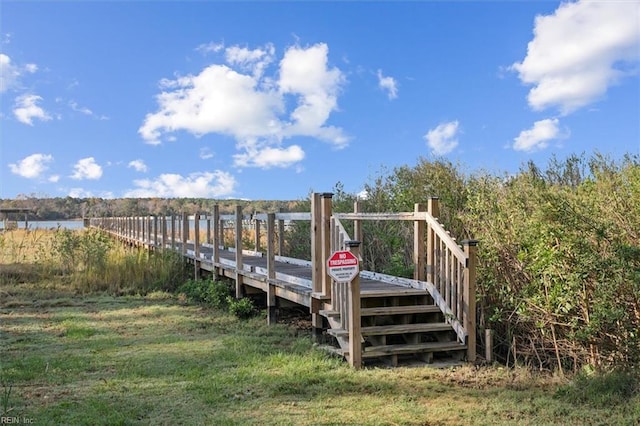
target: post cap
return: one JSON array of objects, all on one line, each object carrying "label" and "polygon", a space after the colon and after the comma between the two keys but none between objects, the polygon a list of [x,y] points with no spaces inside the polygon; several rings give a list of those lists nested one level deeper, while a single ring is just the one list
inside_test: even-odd
[{"label": "post cap", "polygon": [[479,240],[468,239],[464,239],[466,240],[461,241],[461,244],[465,246],[477,246],[479,242],[477,241]]},{"label": "post cap", "polygon": [[322,196],[320,197],[327,198],[332,198],[334,194],[331,192],[324,192],[320,194]]}]

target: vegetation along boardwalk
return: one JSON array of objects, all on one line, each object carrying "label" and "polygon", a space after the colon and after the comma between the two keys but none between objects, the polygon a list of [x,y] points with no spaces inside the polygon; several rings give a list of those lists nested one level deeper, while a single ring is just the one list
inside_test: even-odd
[{"label": "vegetation along boardwalk", "polygon": [[[263,213],[243,214],[241,206],[237,206],[234,214],[221,215],[216,205],[211,213],[163,217],[106,217],[89,219],[90,226],[100,228],[128,244],[141,246],[151,250],[171,250],[179,252],[194,266],[197,277],[206,272],[234,279],[236,298],[264,292],[268,309],[268,322],[277,322],[278,307],[292,303],[309,308],[315,333],[326,335],[331,343],[329,350],[344,357],[357,369],[369,360],[385,360],[396,366],[400,360],[417,358],[430,363],[437,359],[450,359],[474,361],[476,357],[475,241],[463,241],[460,246],[437,220],[439,209],[438,198],[431,198],[426,205],[416,204],[413,212],[395,213],[362,213],[361,202],[355,202],[353,213],[333,213],[331,193],[317,193],[312,196],[310,213]],[[363,221],[413,221],[413,242],[414,277],[410,279],[370,271],[360,270],[362,246],[366,247],[367,236],[363,234]],[[351,266],[358,269],[348,281],[335,281],[336,274],[327,260],[334,254],[346,256],[345,251],[360,261]],[[287,225],[297,221],[309,222],[310,241],[285,241]],[[282,256],[284,244],[303,244],[310,245],[309,260]]]}]

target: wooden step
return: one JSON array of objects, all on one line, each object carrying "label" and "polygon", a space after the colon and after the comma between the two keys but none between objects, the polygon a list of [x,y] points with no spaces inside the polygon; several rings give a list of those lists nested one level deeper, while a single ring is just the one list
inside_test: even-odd
[{"label": "wooden step", "polygon": [[436,313],[441,312],[439,307],[434,305],[407,305],[405,306],[396,306],[382,307],[362,308],[361,311],[361,316],[390,315],[408,314],[429,313]]},{"label": "wooden step", "polygon": [[[466,350],[468,346],[455,341],[449,342],[432,342],[416,344],[403,344],[366,347],[362,354],[362,358],[371,358],[382,357],[392,355],[401,355],[422,353],[455,351]],[[320,348],[338,355],[345,356],[349,356],[349,351],[341,348],[325,345]]]},{"label": "wooden step", "polygon": [[439,352],[461,350],[466,350],[467,346],[456,341],[450,342],[433,342],[414,344],[404,344],[394,345],[374,346],[366,347],[362,355],[365,358],[380,357],[380,356],[395,355],[431,352]]},{"label": "wooden step", "polygon": [[[450,324],[446,323],[420,323],[418,324],[403,324],[380,326],[361,327],[361,332],[362,336],[383,335],[387,335],[411,333],[417,333],[441,331],[451,331],[453,330]],[[328,333],[334,336],[343,336],[348,335],[348,331],[341,329],[329,329]]]},{"label": "wooden step", "polygon": [[397,286],[396,288],[382,289],[369,289],[361,288],[361,298],[391,297],[413,296],[414,295],[420,296],[429,295],[429,293],[425,290]]}]

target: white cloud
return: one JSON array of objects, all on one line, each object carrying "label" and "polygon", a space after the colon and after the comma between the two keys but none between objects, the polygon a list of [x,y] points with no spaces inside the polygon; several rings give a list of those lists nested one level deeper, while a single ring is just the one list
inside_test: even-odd
[{"label": "white cloud", "polygon": [[288,48],[280,64],[280,74],[279,85],[281,93],[299,95],[297,108],[289,114],[293,122],[285,131],[285,135],[290,136],[301,135],[315,137],[330,142],[339,147],[345,146],[348,142],[348,138],[342,134],[342,129],[324,126],[331,113],[337,109],[337,98],[346,78],[338,68],[328,68],[328,46],[324,44],[317,44],[306,49],[295,46]]},{"label": "white cloud", "polygon": [[193,173],[186,177],[176,174],[163,174],[154,180],[146,179],[133,181],[137,188],[126,192],[123,197],[145,198],[143,197],[194,197],[213,198],[231,195],[235,190],[236,181],[233,176],[226,172],[218,171],[213,172]]},{"label": "white cloud", "polygon": [[563,114],[568,114],[600,99],[611,85],[616,83],[624,76],[628,74],[629,65],[637,64],[640,59],[640,28],[639,21],[640,7],[638,1],[583,1],[562,3],[552,15],[535,17],[534,39],[529,43],[527,55],[521,63],[514,63],[511,68],[519,73],[519,77],[523,82],[534,86],[528,94],[529,105],[535,110],[542,110],[556,105]]},{"label": "white cloud", "polygon": [[71,178],[78,180],[86,179],[90,179],[95,180],[101,178],[103,171],[101,166],[94,161],[96,160],[92,157],[88,157],[80,160],[74,165],[74,172]]},{"label": "white cloud", "polygon": [[246,152],[234,155],[234,165],[241,167],[259,167],[265,169],[276,167],[285,168],[302,160],[305,156],[304,150],[297,145],[292,145],[287,148],[271,147],[260,148],[254,145],[247,148]]},{"label": "white cloud", "polygon": [[143,160],[139,159],[135,160],[133,160],[128,163],[128,168],[132,168],[138,172],[140,172],[144,173],[148,171],[148,167]]},{"label": "white cloud", "polygon": [[209,53],[215,53],[219,52],[224,49],[224,45],[225,44],[221,43],[209,42],[211,43],[201,44],[195,48],[195,50],[203,54],[203,55]]},{"label": "white cloud", "polygon": [[4,93],[10,89],[17,89],[20,85],[20,77],[25,72],[32,74],[38,71],[38,67],[36,64],[30,63],[23,66],[17,65],[13,63],[8,55],[0,53],[0,93]]},{"label": "white cloud", "polygon": [[161,82],[163,88],[176,90],[163,92],[156,97],[160,107],[158,112],[147,115],[139,132],[146,141],[152,143],[159,143],[163,133],[185,130],[196,135],[203,135],[209,133],[218,133],[227,134],[239,139],[250,137],[271,135],[278,131],[276,113],[282,109],[282,101],[273,92],[257,90],[258,81],[251,76],[241,74],[224,65],[211,65],[203,70],[199,75],[182,77],[172,81],[168,80]]},{"label": "white cloud", "polygon": [[458,120],[439,124],[436,128],[429,130],[424,137],[426,140],[429,147],[434,155],[444,155],[449,153],[458,146],[458,141],[457,137],[459,132],[459,123]]},{"label": "white cloud", "polygon": [[214,157],[214,153],[207,147],[202,147],[204,148],[201,148],[199,153],[199,157],[204,160],[209,159]]},{"label": "white cloud", "polygon": [[17,119],[21,122],[28,125],[33,125],[33,119],[38,119],[44,121],[51,120],[51,116],[43,109],[36,104],[43,99],[40,96],[32,94],[26,94],[17,97],[15,100],[15,104],[13,112]]},{"label": "white cloud", "polygon": [[398,90],[397,86],[397,82],[394,78],[387,76],[383,76],[382,71],[378,69],[377,74],[379,87],[383,90],[386,91],[389,99],[393,99],[397,98],[397,94]]},{"label": "white cloud", "polygon": [[93,193],[91,191],[80,188],[71,188],[68,193],[68,196],[72,198],[88,198],[93,197]]},{"label": "white cloud", "polygon": [[81,113],[85,115],[93,116],[93,111],[86,107],[80,107],[76,101],[71,101],[70,100],[69,105],[73,111]]},{"label": "white cloud", "polygon": [[11,172],[22,177],[31,179],[38,178],[48,169],[47,164],[53,162],[53,156],[46,154],[37,153],[26,157],[17,163],[9,165]]},{"label": "white cloud", "polygon": [[4,54],[0,53],[0,93],[4,93],[10,88],[14,87],[18,80],[20,73],[18,67],[12,64],[10,57]]},{"label": "white cloud", "polygon": [[274,61],[275,53],[275,49],[273,45],[269,44],[263,49],[258,49],[250,50],[246,48],[235,46],[226,49],[225,54],[227,63],[231,65],[237,65],[242,70],[251,72],[256,77],[260,77],[268,65]]},{"label": "white cloud", "polygon": [[559,121],[556,117],[552,119],[546,119],[535,122],[531,129],[521,131],[518,137],[514,138],[513,149],[517,151],[521,151],[530,152],[545,149],[551,140],[564,138],[565,136],[560,133],[559,125]]},{"label": "white cloud", "polygon": [[55,183],[59,182],[60,178],[60,175],[51,175],[47,180],[50,182]]},{"label": "white cloud", "polygon": [[[267,167],[289,165],[304,158],[304,152],[298,144],[287,148],[281,148],[283,139],[298,136],[314,137],[328,142],[337,147],[345,147],[349,140],[340,128],[326,125],[329,115],[337,109],[337,100],[341,87],[345,80],[340,69],[328,67],[328,47],[323,43],[304,48],[296,46],[287,49],[273,77],[265,76],[266,70],[275,59],[275,48],[269,44],[262,48],[252,50],[236,46],[225,49],[227,65],[216,64],[206,67],[199,74],[161,80],[160,85],[162,92],[156,96],[159,108],[157,112],[147,114],[138,132],[147,143],[158,144],[170,137],[173,132],[183,130],[198,136],[213,133],[228,135],[236,139],[236,147],[240,152],[236,157],[236,163],[249,167]],[[286,107],[291,97],[295,102],[295,106],[289,113]]]}]

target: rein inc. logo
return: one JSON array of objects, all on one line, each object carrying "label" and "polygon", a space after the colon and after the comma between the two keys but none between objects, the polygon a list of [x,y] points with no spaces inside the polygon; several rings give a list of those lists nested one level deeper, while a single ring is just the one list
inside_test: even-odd
[{"label": "rein inc. logo", "polygon": [[13,425],[22,424],[35,424],[35,420],[31,418],[26,417],[12,416],[1,416],[0,419],[0,424],[15,424]]}]

